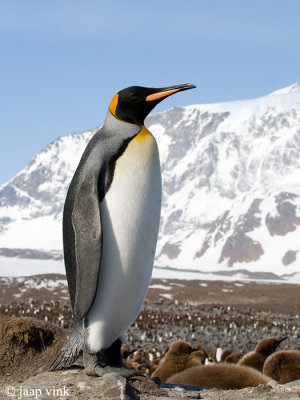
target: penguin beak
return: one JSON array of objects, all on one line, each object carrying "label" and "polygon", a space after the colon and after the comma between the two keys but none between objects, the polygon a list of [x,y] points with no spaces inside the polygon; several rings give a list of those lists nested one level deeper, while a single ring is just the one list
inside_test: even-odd
[{"label": "penguin beak", "polygon": [[160,100],[173,94],[177,92],[182,91],[188,90],[194,88],[196,88],[196,86],[192,84],[181,84],[183,85],[178,85],[164,88],[156,89],[157,90],[153,93],[147,96],[145,100],[148,101],[155,101]]},{"label": "penguin beak", "polygon": [[281,339],[278,341],[277,347],[281,348],[280,347],[280,344],[287,339],[289,338],[287,337],[285,337]]}]

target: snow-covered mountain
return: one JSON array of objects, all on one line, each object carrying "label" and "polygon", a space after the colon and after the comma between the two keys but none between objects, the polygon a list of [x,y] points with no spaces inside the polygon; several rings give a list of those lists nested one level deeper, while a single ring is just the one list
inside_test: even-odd
[{"label": "snow-covered mountain", "polygon": [[[156,261],[156,266],[186,269],[196,269],[209,272],[224,270],[228,273],[244,270],[263,274],[270,273],[282,276],[294,275],[300,271],[300,82],[261,98],[250,100],[175,108],[147,117],[146,125],[155,136],[159,145],[163,178],[163,206]],[[66,191],[84,148],[96,129],[59,138],[45,148],[22,170],[12,179],[0,187],[0,255],[45,258],[62,258],[61,222],[63,205]]]}]

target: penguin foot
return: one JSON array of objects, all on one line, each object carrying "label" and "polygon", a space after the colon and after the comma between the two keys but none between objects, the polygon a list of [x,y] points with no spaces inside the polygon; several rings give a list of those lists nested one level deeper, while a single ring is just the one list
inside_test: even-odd
[{"label": "penguin foot", "polygon": [[85,373],[90,376],[97,376],[101,377],[105,374],[114,372],[123,377],[128,378],[134,376],[140,376],[145,374],[138,370],[134,370],[126,368],[122,363],[111,365],[106,365],[105,359],[103,356],[103,352],[101,352],[94,354],[83,352],[83,362],[85,369]]},{"label": "penguin foot", "polygon": [[105,374],[104,369],[104,368],[100,366],[94,366],[96,367],[87,366],[89,367],[85,367],[85,373],[89,376],[98,376],[100,377],[104,375]]},{"label": "penguin foot", "polygon": [[83,362],[85,369],[85,373],[90,376],[101,376],[104,374],[103,370],[105,365],[101,356],[101,352],[100,352],[96,354],[92,354],[85,352],[83,352]]}]

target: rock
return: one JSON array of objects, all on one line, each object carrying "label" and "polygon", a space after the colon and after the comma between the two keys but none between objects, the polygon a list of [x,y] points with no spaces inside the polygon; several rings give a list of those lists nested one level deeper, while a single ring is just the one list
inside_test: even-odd
[{"label": "rock", "polygon": [[[300,379],[298,379],[295,381],[289,382],[283,385],[283,386],[288,387],[299,386],[300,388]],[[300,392],[299,395],[300,397]]]},{"label": "rock", "polygon": [[118,399],[127,400],[139,400],[140,398],[138,392],[125,378],[121,376],[116,373],[108,373],[104,375],[99,381],[99,390],[103,393],[103,397],[111,399],[120,400]]},{"label": "rock", "polygon": [[150,395],[159,397],[164,396],[162,395],[167,396],[167,391],[158,385],[151,379],[145,376],[134,375],[128,379],[131,384],[141,393],[143,393],[143,395]]}]

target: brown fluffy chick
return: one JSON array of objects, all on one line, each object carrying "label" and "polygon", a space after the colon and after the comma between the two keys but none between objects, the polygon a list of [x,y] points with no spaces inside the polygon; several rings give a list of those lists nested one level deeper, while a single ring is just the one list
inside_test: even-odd
[{"label": "brown fluffy chick", "polygon": [[154,356],[152,361],[149,362],[149,366],[148,368],[151,375],[158,367],[161,359],[161,357],[155,356]]},{"label": "brown fluffy chick", "polygon": [[264,363],[267,357],[271,354],[276,351],[276,349],[282,341],[286,339],[286,338],[277,339],[272,337],[270,338],[266,338],[260,341],[256,346],[255,351],[248,353],[242,357],[237,365],[248,366],[256,369],[262,372]]},{"label": "brown fluffy chick", "polygon": [[136,351],[136,349],[131,349],[126,345],[122,345],[121,348],[121,355],[122,359],[127,359],[130,355]]},{"label": "brown fluffy chick", "polygon": [[189,343],[182,341],[176,341],[170,345],[169,350],[161,360],[158,367],[151,376],[152,378],[157,377],[163,382],[164,382],[172,375],[182,371],[186,369],[200,364],[200,359],[193,355],[193,351],[192,347]]},{"label": "brown fluffy chick", "polygon": [[233,351],[226,357],[225,358],[224,362],[226,363],[230,363],[237,364],[244,355],[244,353],[239,351]]},{"label": "brown fluffy chick", "polygon": [[142,364],[140,364],[129,359],[123,359],[122,361],[125,367],[129,369],[138,370],[143,368],[143,366],[146,371],[147,366]]},{"label": "brown fluffy chick", "polygon": [[191,353],[192,356],[198,359],[199,359],[199,360],[201,364],[205,364],[205,360],[207,357],[207,353],[201,350],[196,350]]},{"label": "brown fluffy chick", "polygon": [[199,358],[201,363],[201,364],[205,364],[205,359],[208,358],[208,354],[203,345],[201,344],[200,344],[196,347],[196,351],[193,352],[195,357]]},{"label": "brown fluffy chick", "polygon": [[145,371],[148,366],[148,363],[145,357],[144,351],[141,349],[136,350],[136,349],[131,350],[126,346],[122,346],[121,349],[122,361],[125,367],[135,370],[143,370]]},{"label": "brown fluffy chick", "polygon": [[149,363],[149,359],[148,354],[144,349],[140,348],[139,348],[129,356],[129,359],[139,364],[145,364]]},{"label": "brown fluffy chick", "polygon": [[233,351],[229,349],[224,349],[221,355],[221,359],[220,362],[225,362],[226,357],[228,357],[231,353],[232,355]]},{"label": "brown fluffy chick", "polygon": [[198,366],[187,369],[168,378],[166,382],[174,384],[185,384],[206,387],[224,389],[241,389],[247,387],[254,387],[269,382],[271,379],[252,368],[230,364],[220,363],[218,364],[211,364],[203,366]]},{"label": "brown fluffy chick", "polygon": [[158,367],[161,360],[169,350],[169,347],[166,347],[162,353],[158,352],[155,352],[155,355],[152,354],[151,360],[150,358],[149,369],[149,375],[151,375]]},{"label": "brown fluffy chick", "polygon": [[270,355],[265,361],[263,369],[263,373],[277,381],[278,383],[283,384],[299,379],[300,379],[300,353],[298,350],[290,351],[286,351],[282,350],[284,351],[279,351]]}]

